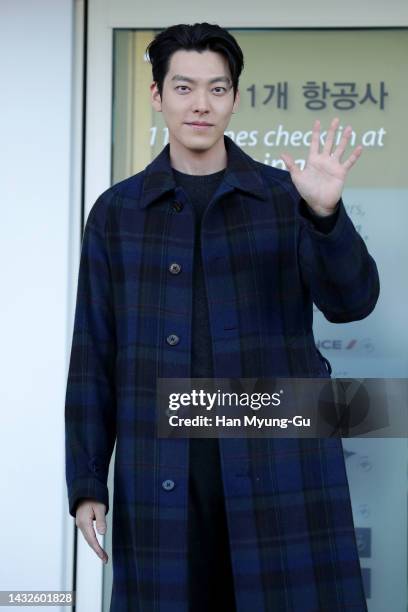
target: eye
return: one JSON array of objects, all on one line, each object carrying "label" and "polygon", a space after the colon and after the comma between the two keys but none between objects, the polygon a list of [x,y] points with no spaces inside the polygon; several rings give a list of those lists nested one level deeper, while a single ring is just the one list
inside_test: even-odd
[{"label": "eye", "polygon": [[215,89],[222,90],[225,92],[227,91],[226,88],[219,86],[217,87],[213,88]]},{"label": "eye", "polygon": [[[180,87],[185,89],[189,89],[189,87],[184,85],[180,85],[175,88],[177,91]],[[181,93],[185,93],[183,92],[185,91],[181,92]]]}]

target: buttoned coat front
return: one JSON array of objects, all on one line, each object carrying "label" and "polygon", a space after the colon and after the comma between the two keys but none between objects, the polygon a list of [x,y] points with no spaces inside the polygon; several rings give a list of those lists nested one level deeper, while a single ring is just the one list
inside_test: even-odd
[{"label": "buttoned coat front", "polygon": [[[156,386],[158,377],[190,377],[193,267],[195,236],[194,209],[181,187],[175,187],[167,145],[145,170],[107,189],[94,204],[87,219],[82,244],[73,335],[66,394],[66,474],[70,512],[73,517],[78,499],[90,496],[108,505],[107,474],[115,442],[113,509],[113,584],[110,612],[188,612],[187,574],[188,439],[157,438]],[[228,163],[225,174],[204,215],[201,228],[202,256],[209,311],[215,377],[329,377],[328,365],[315,346],[312,328],[313,301],[331,323],[343,323],[362,319],[372,311],[380,294],[377,267],[340,200],[336,226],[327,234],[317,230],[287,172],[256,162],[225,135]],[[222,438],[219,445],[237,608],[237,612],[315,612],[366,611],[341,438]],[[175,262],[181,267],[177,275],[170,268]],[[177,335],[177,344],[168,338]]]}]

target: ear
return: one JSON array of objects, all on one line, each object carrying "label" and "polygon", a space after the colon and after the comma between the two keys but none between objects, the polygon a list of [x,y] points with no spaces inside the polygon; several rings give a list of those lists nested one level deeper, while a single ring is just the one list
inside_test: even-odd
[{"label": "ear", "polygon": [[237,111],[240,101],[240,94],[239,87],[237,90],[235,99],[232,110],[233,113]]},{"label": "ear", "polygon": [[151,97],[151,102],[152,106],[157,112],[161,112],[161,98],[156,82],[154,82],[150,85]]}]

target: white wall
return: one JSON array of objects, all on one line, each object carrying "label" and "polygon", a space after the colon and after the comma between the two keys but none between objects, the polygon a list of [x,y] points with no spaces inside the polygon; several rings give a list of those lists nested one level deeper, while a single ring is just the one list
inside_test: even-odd
[{"label": "white wall", "polygon": [[0,0],[0,7],[0,167],[1,195],[0,252],[1,270],[0,335],[1,341],[0,364],[0,467],[0,590],[54,590],[71,588],[73,519],[68,517],[64,477],[64,439],[63,418],[68,335],[72,288],[68,283],[73,265],[69,258],[72,223],[77,223],[70,208],[72,189],[71,164],[73,21],[73,0]]}]

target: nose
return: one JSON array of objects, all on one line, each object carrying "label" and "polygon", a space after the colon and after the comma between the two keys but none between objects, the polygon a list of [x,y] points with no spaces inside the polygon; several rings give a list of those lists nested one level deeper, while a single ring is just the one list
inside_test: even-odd
[{"label": "nose", "polygon": [[193,110],[194,112],[205,113],[209,111],[209,104],[207,94],[205,91],[197,90],[195,94],[193,102]]}]

